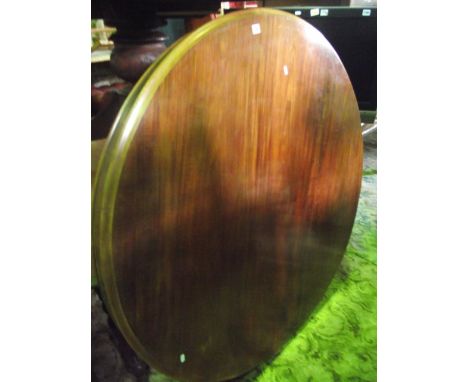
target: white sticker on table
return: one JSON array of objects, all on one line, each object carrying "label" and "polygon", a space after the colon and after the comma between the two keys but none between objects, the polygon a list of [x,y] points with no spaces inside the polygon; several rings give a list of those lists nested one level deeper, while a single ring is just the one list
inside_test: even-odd
[{"label": "white sticker on table", "polygon": [[261,29],[260,24],[256,23],[257,24],[252,24],[251,26],[253,36],[254,35],[256,35],[261,33]]}]

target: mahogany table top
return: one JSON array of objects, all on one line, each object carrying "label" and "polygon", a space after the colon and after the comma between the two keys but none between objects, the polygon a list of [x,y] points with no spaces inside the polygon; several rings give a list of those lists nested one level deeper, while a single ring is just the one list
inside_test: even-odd
[{"label": "mahogany table top", "polygon": [[256,9],[229,14],[204,25],[175,44],[146,72],[128,97],[118,116],[101,157],[93,192],[93,248],[100,286],[108,311],[129,343],[143,359],[160,372],[188,381],[221,381],[237,376],[274,356],[301,326],[321,299],[341,260],[351,232],[359,196],[362,167],[362,144],[358,106],[348,75],[333,48],[314,27],[293,15],[269,9]]}]

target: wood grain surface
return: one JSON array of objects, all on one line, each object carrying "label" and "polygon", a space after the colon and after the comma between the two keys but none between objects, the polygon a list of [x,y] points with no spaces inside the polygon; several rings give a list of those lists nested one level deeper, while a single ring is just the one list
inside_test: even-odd
[{"label": "wood grain surface", "polygon": [[134,88],[116,122],[103,154],[93,192],[93,250],[96,257],[99,281],[108,310],[128,341],[143,359],[159,371],[184,381],[220,381],[238,376],[275,355],[303,324],[322,297],[340,262],[351,232],[359,195],[362,167],[362,144],[358,106],[350,81],[338,56],[322,35],[310,25],[296,17],[279,11],[258,9],[234,13],[210,22],[188,36],[154,65]]}]

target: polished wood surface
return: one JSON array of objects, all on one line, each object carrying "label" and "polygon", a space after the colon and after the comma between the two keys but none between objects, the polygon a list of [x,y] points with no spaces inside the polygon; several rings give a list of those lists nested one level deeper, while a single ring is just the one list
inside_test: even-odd
[{"label": "polished wood surface", "polygon": [[362,147],[359,112],[350,81],[338,56],[321,34],[310,25],[296,17],[279,11],[258,9],[234,13],[206,24],[173,47],[139,81],[125,103],[103,153],[93,193],[93,250],[96,257],[99,281],[109,312],[132,347],[155,369],[184,381],[219,381],[235,377],[275,355],[305,321],[321,298],[339,265],[350,235],[359,196],[362,166]]}]

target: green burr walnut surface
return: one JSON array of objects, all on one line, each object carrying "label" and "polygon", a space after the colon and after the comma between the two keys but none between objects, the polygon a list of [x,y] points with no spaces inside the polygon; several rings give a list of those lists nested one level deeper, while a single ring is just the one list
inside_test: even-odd
[{"label": "green burr walnut surface", "polygon": [[[237,382],[335,382],[339,381],[372,382],[377,380],[377,333],[376,329],[377,309],[377,233],[376,202],[377,170],[366,168],[363,173],[361,193],[356,218],[351,237],[343,260],[321,303],[312,313],[306,324],[272,361],[262,365],[246,375],[235,380]],[[154,372],[150,378],[150,382],[171,382],[175,380]]]}]

